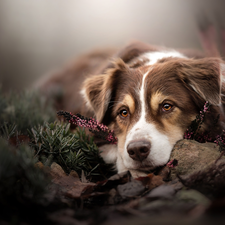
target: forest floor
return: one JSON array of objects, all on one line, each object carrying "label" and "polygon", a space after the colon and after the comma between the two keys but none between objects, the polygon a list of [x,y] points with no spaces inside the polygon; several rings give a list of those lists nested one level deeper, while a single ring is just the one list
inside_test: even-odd
[{"label": "forest floor", "polygon": [[0,98],[0,218],[0,224],[56,224],[93,225],[97,224],[110,225],[124,224],[131,225],[136,224],[140,225],[149,224],[222,224],[225,218],[225,159],[221,150],[216,143],[202,143],[192,140],[181,140],[175,145],[171,157],[171,163],[139,178],[133,179],[128,171],[118,175],[110,166],[105,164],[99,155],[98,149],[92,138],[85,134],[84,130],[70,131],[68,123],[54,122],[57,113],[36,95],[22,94],[17,97],[13,94],[6,96],[1,93]]}]

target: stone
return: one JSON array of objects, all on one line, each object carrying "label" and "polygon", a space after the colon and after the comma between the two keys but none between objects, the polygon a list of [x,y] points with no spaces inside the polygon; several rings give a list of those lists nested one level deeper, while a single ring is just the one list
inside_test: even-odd
[{"label": "stone", "polygon": [[[171,160],[175,159],[178,160],[178,165],[171,169],[171,178],[174,179],[179,175],[188,175],[198,171],[203,170],[218,159],[220,157],[221,153],[219,150],[219,146],[218,146],[214,143],[209,142],[207,143],[200,143],[193,140],[188,140],[184,139],[177,142],[172,151],[170,159]],[[221,158],[225,158],[224,156]]]},{"label": "stone", "polygon": [[166,199],[172,199],[174,196],[176,192],[176,191],[172,186],[168,185],[161,185],[157,187],[152,190],[146,197],[148,198],[155,199],[159,198]]}]

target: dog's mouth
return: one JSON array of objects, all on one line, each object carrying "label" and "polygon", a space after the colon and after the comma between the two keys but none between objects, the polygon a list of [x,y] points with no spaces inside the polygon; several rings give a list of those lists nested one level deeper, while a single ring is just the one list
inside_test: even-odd
[{"label": "dog's mouth", "polygon": [[[138,176],[147,176],[148,174],[152,174],[157,175],[161,172],[163,168],[165,168],[166,163],[165,165],[155,166],[157,165],[152,165],[152,163],[149,165],[143,164],[145,165],[140,165],[140,162],[138,166],[137,164],[131,168],[129,168],[129,170],[133,170],[134,171],[135,169],[137,175],[138,174],[142,174]],[[146,175],[143,175],[144,174]]]},{"label": "dog's mouth", "polygon": [[150,172],[156,169],[158,167],[156,166],[151,162],[144,160],[146,161],[139,162],[135,161],[132,166],[133,167],[128,168],[131,169],[140,171],[147,172],[149,171]]}]

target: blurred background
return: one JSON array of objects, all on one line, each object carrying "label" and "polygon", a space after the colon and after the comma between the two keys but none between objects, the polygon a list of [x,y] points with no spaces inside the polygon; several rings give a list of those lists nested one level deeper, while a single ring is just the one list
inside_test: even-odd
[{"label": "blurred background", "polygon": [[119,47],[134,39],[142,40],[155,45],[162,45],[174,48],[194,48],[201,49],[197,31],[196,15],[203,13],[208,17],[210,21],[215,22],[222,18],[225,10],[225,0],[219,0],[114,0],[45,0],[0,0],[0,81],[3,91],[11,89],[18,90],[31,87],[38,79],[51,71],[76,57],[80,54],[94,48],[103,47]]}]

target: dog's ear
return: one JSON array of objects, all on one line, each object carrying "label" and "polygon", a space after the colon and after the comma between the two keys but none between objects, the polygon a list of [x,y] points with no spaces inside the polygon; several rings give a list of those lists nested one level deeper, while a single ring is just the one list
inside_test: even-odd
[{"label": "dog's ear", "polygon": [[113,63],[115,68],[111,68],[107,70],[104,74],[99,75],[95,75],[86,79],[83,85],[82,91],[81,92],[83,96],[86,103],[87,108],[92,111],[95,115],[97,120],[101,122],[103,122],[103,121],[105,114],[109,107],[110,103],[114,103],[113,102],[115,95],[115,90],[117,85],[116,85],[119,81],[120,74],[124,72],[128,69],[129,69],[125,63],[120,59],[119,59]]},{"label": "dog's ear", "polygon": [[205,101],[209,101],[211,104],[215,105],[219,105],[221,102],[221,93],[222,81],[223,77],[225,74],[225,67],[221,60],[217,58],[203,58],[201,59],[187,60],[186,62],[182,63],[181,62],[181,66],[179,70],[179,74],[182,81],[183,82],[191,89],[204,99]]}]

